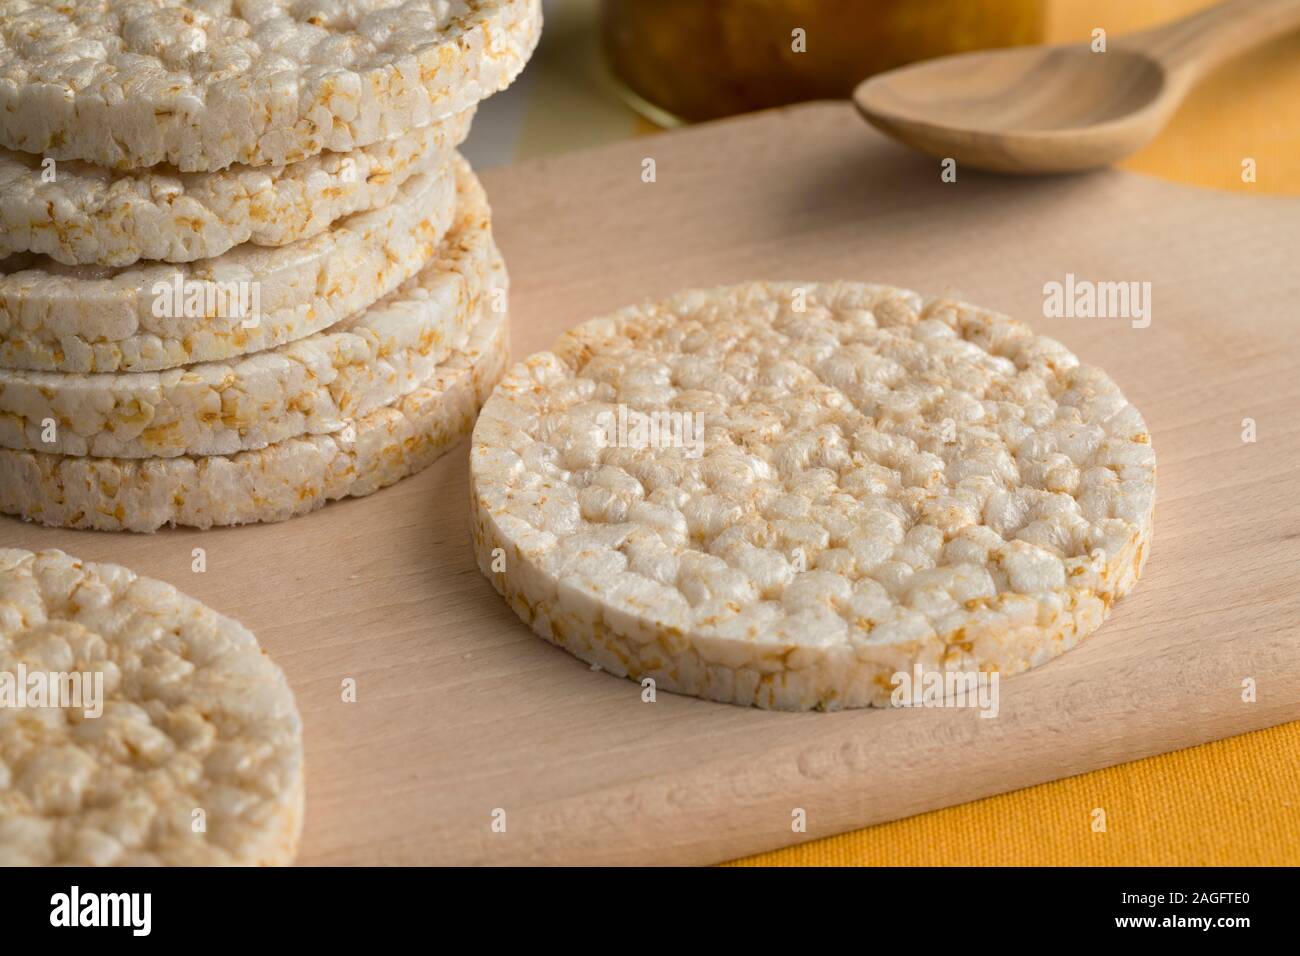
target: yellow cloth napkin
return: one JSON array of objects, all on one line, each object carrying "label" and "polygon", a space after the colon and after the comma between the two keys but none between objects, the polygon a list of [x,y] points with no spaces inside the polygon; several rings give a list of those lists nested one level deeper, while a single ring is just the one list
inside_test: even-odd
[{"label": "yellow cloth napkin", "polygon": [[[736,865],[1141,865],[1297,865],[1300,858],[1300,721],[1033,787],[736,861]],[[1104,810],[1105,832],[1094,832],[1095,809]]]}]

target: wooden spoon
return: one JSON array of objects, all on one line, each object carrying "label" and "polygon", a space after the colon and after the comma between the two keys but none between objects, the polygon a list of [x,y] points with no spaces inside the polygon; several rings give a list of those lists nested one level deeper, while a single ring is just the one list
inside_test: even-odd
[{"label": "wooden spoon", "polygon": [[930,155],[989,170],[1025,174],[1077,171],[1105,165],[1138,150],[1158,133],[1195,82],[1207,70],[1226,59],[1300,25],[1300,0],[1235,0],[1208,8],[1174,23],[1118,38],[1103,52],[1093,52],[1090,44],[1012,48],[975,52],[925,61],[868,78],[857,87],[852,98],[862,115],[880,130]]}]

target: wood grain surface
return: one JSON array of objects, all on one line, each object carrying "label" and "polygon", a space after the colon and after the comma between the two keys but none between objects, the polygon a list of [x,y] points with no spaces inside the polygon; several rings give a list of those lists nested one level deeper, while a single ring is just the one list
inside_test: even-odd
[{"label": "wood grain surface", "polygon": [[[0,519],[0,543],[118,562],[171,583],[250,626],[289,676],[305,720],[309,800],[300,863],[704,863],[823,836],[1300,717],[1300,496],[1300,380],[1300,201],[1196,191],[1117,171],[1028,181],[959,171],[957,183],[940,183],[938,164],[885,141],[842,103],[791,108],[492,171],[484,176],[511,271],[515,356],[545,347],[562,328],[624,304],[687,287],[758,279],[868,279],[953,295],[1018,316],[1109,371],[1147,418],[1159,460],[1155,546],[1143,579],[1100,632],[1056,662],[1002,683],[1000,716],[983,720],[972,710],[855,711],[830,714],[768,713],[663,694],[642,704],[638,685],[590,669],[529,633],[476,570],[468,538],[466,445],[420,475],[376,495],[277,525],[143,536],[57,531]],[[1088,280],[1152,282],[1152,325],[1136,330],[1126,320],[1042,318],[1043,284],[1069,274]],[[793,808],[807,811],[807,834],[791,833]],[[192,548],[206,548],[207,572],[191,572]],[[341,701],[341,682],[356,679],[358,701]],[[1258,441],[1242,442],[1243,418],[1257,422]],[[1243,679],[1257,681],[1258,701],[1242,702]],[[641,181],[645,157],[656,159],[656,182]],[[506,810],[506,832],[491,830],[494,809]]]}]

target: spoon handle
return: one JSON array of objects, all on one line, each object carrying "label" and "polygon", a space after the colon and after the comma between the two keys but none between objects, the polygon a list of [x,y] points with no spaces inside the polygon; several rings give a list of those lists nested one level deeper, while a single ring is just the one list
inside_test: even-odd
[{"label": "spoon handle", "polygon": [[1150,54],[1165,67],[1176,82],[1190,84],[1215,65],[1245,50],[1300,27],[1300,0],[1231,0],[1212,6],[1172,23],[1123,37],[1115,44]]}]

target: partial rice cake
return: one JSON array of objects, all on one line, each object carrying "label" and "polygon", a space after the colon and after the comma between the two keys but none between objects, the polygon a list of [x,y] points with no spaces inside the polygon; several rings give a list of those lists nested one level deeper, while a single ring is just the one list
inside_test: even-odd
[{"label": "partial rice cake", "polygon": [[[288,681],[247,629],[162,582],[144,578],[119,565],[83,562],[59,551],[0,550],[0,672],[28,675],[20,705],[0,707],[0,866],[37,865],[273,865],[293,862],[304,817],[304,776],[301,720]],[[31,690],[35,674],[66,689],[56,699],[34,696]]]}]

